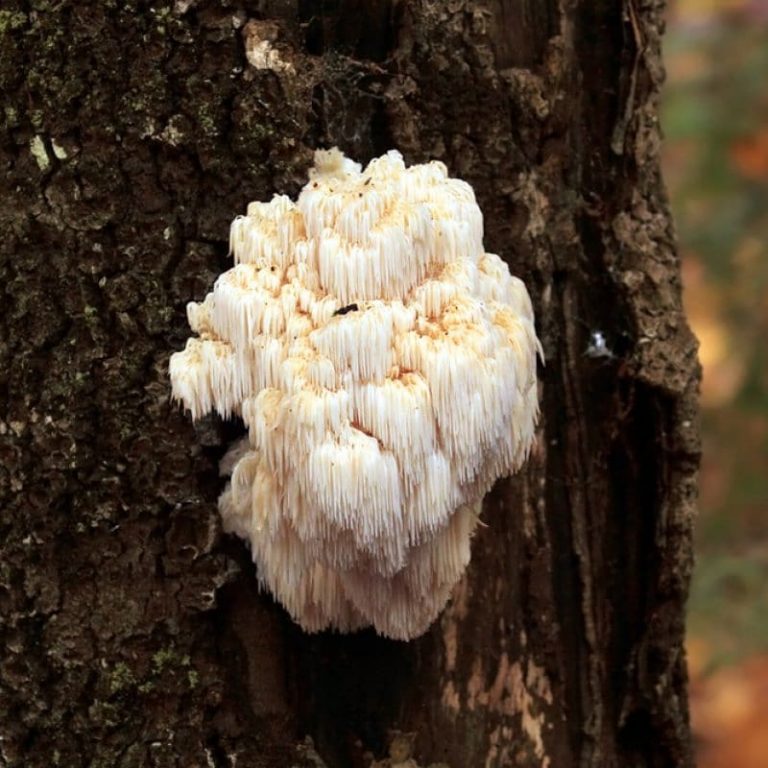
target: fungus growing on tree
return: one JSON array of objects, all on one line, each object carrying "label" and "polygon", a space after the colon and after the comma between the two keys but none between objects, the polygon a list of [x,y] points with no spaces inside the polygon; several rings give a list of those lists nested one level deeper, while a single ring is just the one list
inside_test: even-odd
[{"label": "fungus growing on tree", "polygon": [[483,217],[468,183],[449,177],[442,162],[407,167],[396,150],[372,161],[365,169],[334,149],[316,152],[314,168],[296,203],[284,195],[253,204],[231,224],[231,245],[235,266],[220,276],[203,302],[188,304],[188,320],[196,335],[169,362],[174,395],[198,418],[210,411],[242,417],[249,436],[231,449],[222,465],[231,469],[231,481],[219,500],[224,528],[248,541],[262,582],[304,629],[349,631],[371,625],[382,635],[405,640],[421,635],[437,617],[466,567],[483,497],[496,479],[518,470],[532,446],[538,411],[535,369],[538,346],[528,292],[497,255],[483,252]]}]

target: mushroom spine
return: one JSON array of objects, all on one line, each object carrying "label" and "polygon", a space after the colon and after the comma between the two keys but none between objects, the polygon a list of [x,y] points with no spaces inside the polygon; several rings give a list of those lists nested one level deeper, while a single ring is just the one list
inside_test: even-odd
[{"label": "mushroom spine", "polygon": [[483,251],[483,218],[470,184],[451,178],[440,161],[407,167],[397,150],[373,160],[363,169],[336,149],[316,152],[314,165],[296,203],[284,196],[253,203],[232,224],[229,239],[235,266],[220,276],[203,302],[187,305],[188,321],[195,335],[169,361],[173,394],[197,419],[210,411],[242,417],[249,435],[230,449],[222,464],[232,476],[219,502],[224,528],[249,542],[260,580],[304,629],[349,631],[372,625],[381,635],[408,640],[423,633],[438,615],[467,566],[482,499],[495,480],[518,470],[531,450],[538,416],[536,357],[540,351],[529,293],[498,256]]}]

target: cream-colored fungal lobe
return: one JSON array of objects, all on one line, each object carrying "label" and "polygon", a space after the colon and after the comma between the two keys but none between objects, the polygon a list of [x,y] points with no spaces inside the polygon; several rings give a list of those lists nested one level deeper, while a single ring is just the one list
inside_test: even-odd
[{"label": "cream-colored fungal lobe", "polygon": [[242,418],[249,432],[224,458],[221,471],[232,478],[219,503],[225,529],[248,541],[261,581],[305,630],[354,630],[371,625],[383,635],[406,640],[422,634],[439,614],[466,567],[483,497],[496,479],[518,470],[532,447],[538,412],[535,359],[539,348],[529,294],[500,258],[483,250],[483,219],[470,185],[450,177],[439,161],[407,168],[396,150],[372,161],[365,169],[334,149],[317,152],[308,182],[295,202],[284,196],[252,204],[231,225],[230,244],[235,266],[220,276],[204,301],[187,305],[188,321],[196,335],[169,362],[173,393],[196,419],[211,411]]}]

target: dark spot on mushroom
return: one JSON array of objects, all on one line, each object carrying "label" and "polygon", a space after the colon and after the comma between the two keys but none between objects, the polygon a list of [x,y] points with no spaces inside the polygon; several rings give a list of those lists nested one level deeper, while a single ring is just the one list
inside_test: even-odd
[{"label": "dark spot on mushroom", "polygon": [[341,315],[345,315],[349,313],[349,312],[358,311],[359,307],[356,303],[354,303],[343,307],[337,310],[333,314],[333,316]]}]

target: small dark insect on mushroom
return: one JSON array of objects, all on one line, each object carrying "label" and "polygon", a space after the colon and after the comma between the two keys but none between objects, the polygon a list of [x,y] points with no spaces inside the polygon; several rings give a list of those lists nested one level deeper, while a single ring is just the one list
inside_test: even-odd
[{"label": "small dark insect on mushroom", "polygon": [[350,312],[357,311],[359,308],[356,302],[351,304],[340,308],[333,313],[333,316],[341,315],[345,315]]}]

